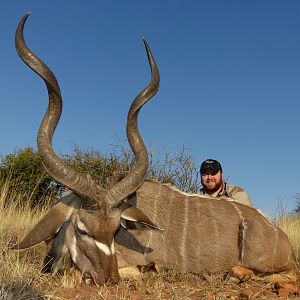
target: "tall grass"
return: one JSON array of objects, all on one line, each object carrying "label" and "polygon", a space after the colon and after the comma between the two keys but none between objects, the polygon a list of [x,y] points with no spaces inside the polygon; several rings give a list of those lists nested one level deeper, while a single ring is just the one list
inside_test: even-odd
[{"label": "tall grass", "polygon": [[43,276],[40,276],[40,258],[43,257],[45,249],[42,244],[27,251],[19,252],[10,250],[11,246],[17,243],[33,226],[44,214],[46,208],[41,210],[32,210],[29,205],[22,200],[29,195],[19,194],[18,185],[11,187],[12,181],[8,177],[0,192],[0,299],[41,299],[40,294],[35,291],[36,283],[40,284]]},{"label": "tall grass", "polygon": [[281,215],[276,223],[287,235],[291,245],[293,253],[295,264],[298,269],[300,269],[300,218],[298,214],[281,214]]}]

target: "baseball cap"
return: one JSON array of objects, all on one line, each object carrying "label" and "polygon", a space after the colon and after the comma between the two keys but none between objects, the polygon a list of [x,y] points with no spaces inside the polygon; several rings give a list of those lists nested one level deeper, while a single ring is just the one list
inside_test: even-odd
[{"label": "baseball cap", "polygon": [[200,172],[201,174],[203,173],[205,174],[208,170],[214,174],[215,174],[219,171],[223,172],[222,171],[222,167],[220,163],[216,160],[212,159],[208,159],[204,161],[203,161],[200,168]]}]

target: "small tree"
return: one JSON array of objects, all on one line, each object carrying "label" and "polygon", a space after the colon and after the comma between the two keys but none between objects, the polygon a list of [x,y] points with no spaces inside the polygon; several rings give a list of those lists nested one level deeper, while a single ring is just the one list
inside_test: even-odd
[{"label": "small tree", "polygon": [[171,151],[172,150],[165,151],[164,155],[157,157],[157,154],[152,153],[149,155],[150,159],[148,173],[148,178],[156,179],[162,182],[169,183],[174,185],[181,190],[187,192],[196,193],[199,189],[201,184],[200,179],[200,169],[196,162],[193,156],[189,153],[189,149],[183,147],[181,151],[177,152]]},{"label": "small tree", "polygon": [[[130,164],[133,162],[129,162],[125,159],[126,155],[117,151],[115,146],[110,153],[106,154],[102,154],[101,152],[92,150],[82,150],[75,146],[74,146],[72,154],[63,155],[62,159],[65,163],[73,168],[77,171],[81,173],[87,173],[93,177],[98,183],[101,187],[107,188],[110,184],[117,176],[123,177],[130,168]],[[133,155],[132,157],[133,161],[134,161]]]}]

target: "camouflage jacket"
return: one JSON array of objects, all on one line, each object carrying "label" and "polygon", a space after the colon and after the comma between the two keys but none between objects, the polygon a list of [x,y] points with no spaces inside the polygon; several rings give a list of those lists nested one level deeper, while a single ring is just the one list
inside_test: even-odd
[{"label": "camouflage jacket", "polygon": [[[222,189],[217,196],[213,197],[212,195],[211,197],[215,199],[223,199],[230,198],[230,200],[233,200],[239,203],[247,205],[251,207],[253,207],[252,203],[247,193],[241,188],[237,186],[230,185],[226,183],[224,183]],[[199,194],[210,196],[203,188],[201,188],[199,192]]]}]

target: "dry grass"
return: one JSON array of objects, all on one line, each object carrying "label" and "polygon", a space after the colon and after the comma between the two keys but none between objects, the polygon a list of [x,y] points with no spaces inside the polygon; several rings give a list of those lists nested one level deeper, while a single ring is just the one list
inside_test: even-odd
[{"label": "dry grass", "polygon": [[[209,300],[218,299],[277,299],[272,285],[254,281],[240,284],[228,283],[224,274],[216,276],[209,276],[205,274],[198,276],[191,274],[171,271],[159,274],[151,273],[145,274],[142,280],[123,280],[116,286],[111,287],[107,286],[100,287],[88,286],[79,283],[75,271],[55,276],[40,273],[41,265],[46,250],[43,244],[37,246],[25,251],[17,252],[9,250],[10,246],[14,244],[30,230],[45,213],[46,209],[41,211],[32,211],[28,205],[20,206],[20,196],[16,187],[15,193],[9,193],[10,198],[7,202],[9,179],[0,192],[0,295],[0,299],[10,299],[14,300],[25,299],[108,299],[171,299],[175,300],[188,299],[205,299]],[[297,265],[300,259],[300,220],[295,216],[283,216],[278,222],[281,228],[286,232],[290,239],[295,256]]]},{"label": "dry grass", "polygon": [[295,214],[293,215],[285,215],[283,214],[279,219],[277,223],[277,224],[287,235],[291,244],[294,256],[294,259],[297,266],[299,269],[300,263],[300,220],[299,216]]}]

